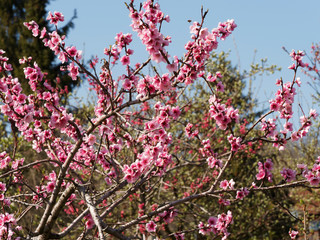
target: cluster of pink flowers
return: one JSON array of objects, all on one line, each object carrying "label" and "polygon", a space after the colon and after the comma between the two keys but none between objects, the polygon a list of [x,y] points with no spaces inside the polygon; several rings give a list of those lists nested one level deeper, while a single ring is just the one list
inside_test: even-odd
[{"label": "cluster of pink flowers", "polygon": [[[14,214],[10,214],[7,212],[0,214],[0,238],[2,239],[6,239],[10,240],[13,239],[13,238],[14,232],[21,229],[21,227],[17,225],[16,218],[15,220]],[[0,199],[1,207],[4,211],[5,207],[6,206],[10,206],[11,203],[9,199],[5,197],[5,193],[7,189],[5,183],[0,182]],[[17,240],[17,238],[14,238],[15,239]]]},{"label": "cluster of pink flowers", "polygon": [[64,21],[64,17],[62,13],[58,12],[55,11],[53,15],[50,11],[48,14],[47,20],[50,20],[50,24],[52,24],[57,25],[59,21],[62,22]]},{"label": "cluster of pink flowers", "polygon": [[157,113],[155,119],[145,123],[144,134],[139,139],[139,141],[144,143],[144,148],[143,152],[137,155],[137,160],[129,166],[125,164],[123,171],[125,175],[125,179],[129,182],[133,182],[140,177],[142,173],[149,170],[153,165],[158,167],[158,170],[161,172],[165,171],[167,167],[172,161],[172,156],[168,152],[168,146],[172,141],[172,136],[166,130],[169,128],[171,119],[176,119],[180,114],[180,109],[177,107],[171,107],[170,105],[162,106],[158,101],[154,107]]},{"label": "cluster of pink flowers", "polygon": [[212,75],[212,73],[208,73],[206,80],[209,82],[214,82],[212,83],[216,82],[217,79],[222,79],[222,75],[221,72],[217,71],[216,73]]},{"label": "cluster of pink flowers", "polygon": [[133,50],[127,48],[127,47],[132,41],[132,35],[130,34],[123,34],[121,31],[120,34],[119,32],[115,38],[116,42],[116,43],[111,46],[110,48],[106,48],[104,49],[104,53],[108,56],[112,57],[113,59],[112,64],[115,64],[119,57],[122,50],[123,49],[125,49],[126,53],[120,60],[123,65],[129,65],[130,63],[130,58],[129,56],[133,54]]},{"label": "cluster of pink flowers", "polygon": [[281,174],[287,182],[290,182],[295,180],[296,178],[296,171],[288,168],[282,168],[284,169],[280,171]]},{"label": "cluster of pink flowers", "polygon": [[315,164],[313,166],[311,170],[308,169],[306,165],[302,164],[299,164],[298,167],[299,168],[302,170],[302,175],[309,181],[310,185],[316,186],[314,185],[319,185],[320,181],[320,157],[318,157]]},{"label": "cluster of pink flowers", "polygon": [[234,22],[234,20],[229,20],[223,23],[219,23],[218,27],[209,32],[207,28],[201,28],[201,24],[195,21],[190,27],[190,33],[191,31],[193,41],[189,41],[185,46],[185,48],[188,52],[186,55],[177,78],[178,82],[183,82],[187,85],[193,83],[193,81],[197,79],[197,77],[202,77],[204,73],[204,67],[206,60],[208,60],[212,51],[217,48],[218,44],[218,37],[222,40],[229,36],[236,27],[237,26]]},{"label": "cluster of pink flowers", "polygon": [[37,90],[37,84],[38,86],[39,82],[42,82],[44,75],[41,71],[42,70],[38,67],[37,63],[34,63],[34,67],[28,67],[24,68],[24,72],[26,80],[27,79],[29,79],[29,84],[32,90],[35,91]]},{"label": "cluster of pink flowers", "polygon": [[[27,30],[31,30],[33,34],[34,37],[37,37],[39,34],[40,33],[39,26],[35,21],[31,21],[29,22],[25,22],[23,23],[25,27],[26,26],[29,29]],[[45,31],[45,28],[44,29]]]},{"label": "cluster of pink flowers", "polygon": [[1,213],[0,216],[0,235],[1,239],[5,239],[9,240],[13,239],[17,240],[20,238],[13,238],[13,234],[14,235],[16,230],[20,230],[22,228],[18,226],[16,226],[17,224],[16,220],[13,214],[5,213]]},{"label": "cluster of pink flowers", "polygon": [[319,50],[320,48],[318,43],[314,44],[315,43],[312,43],[310,56],[308,56],[311,60],[311,64],[305,63],[306,67],[306,71],[302,71],[309,77],[313,80],[319,79],[318,78],[318,73],[320,72],[319,67],[320,57]]},{"label": "cluster of pink flowers", "polygon": [[165,21],[169,22],[170,20],[168,16],[164,17],[163,13],[160,9],[160,5],[157,3],[154,4],[152,0],[146,0],[143,5],[143,9],[139,12],[132,7],[130,9],[130,15],[129,15],[132,20],[131,28],[136,31],[142,42],[145,46],[150,55],[152,60],[157,62],[157,63],[161,62],[165,62],[169,57],[168,53],[166,52],[165,47],[168,46],[171,41],[171,37],[164,37],[162,33],[158,30],[157,25],[161,23],[165,20]]},{"label": "cluster of pink flowers", "polygon": [[176,240],[184,240],[185,238],[185,233],[175,233],[174,236]]},{"label": "cluster of pink flowers", "polygon": [[[34,104],[27,104],[27,97],[24,93],[23,95],[21,85],[17,78],[13,78],[10,74],[7,78],[4,77],[0,79],[1,84],[4,90],[1,96],[5,104],[1,106],[1,112],[8,116],[16,122],[16,127],[21,131],[25,131],[33,120],[34,116]],[[29,96],[29,102],[31,101],[32,97]]]},{"label": "cluster of pink flowers", "polygon": [[199,133],[200,132],[196,129],[193,129],[193,124],[190,123],[189,122],[185,128],[185,131],[186,135],[188,138],[192,138],[196,137]]},{"label": "cluster of pink flowers", "polygon": [[229,199],[226,199],[224,195],[223,194],[219,194],[220,196],[218,203],[223,206],[229,206],[231,203]]},{"label": "cluster of pink flowers", "polygon": [[[40,34],[39,38],[43,41],[44,45],[48,47],[58,56],[59,60],[63,63],[67,62],[69,58],[70,59],[75,58],[78,62],[81,58],[81,51],[77,51],[76,47],[65,47],[65,41],[64,43],[65,36],[60,36],[58,32],[56,31],[51,32],[47,32],[47,28],[43,28],[40,33],[39,27],[37,23],[33,21],[29,22],[25,22],[24,24],[27,28],[33,32],[33,36],[37,37]],[[53,15],[50,11],[46,20],[50,20],[50,24],[57,25],[59,21],[62,22],[64,21],[64,16],[59,12],[54,12]],[[79,73],[79,67],[74,64],[74,62],[70,62],[66,69],[69,71],[69,76],[74,80],[76,80]],[[28,79],[32,80],[30,79],[30,76]],[[34,77],[32,79],[35,80]],[[60,69],[63,70],[65,69]]]},{"label": "cluster of pink flowers", "polygon": [[240,148],[241,150],[242,145],[241,144],[242,139],[239,137],[234,137],[232,134],[228,136],[228,140],[231,145],[231,151],[237,152]]},{"label": "cluster of pink flowers", "polygon": [[199,150],[203,157],[208,156],[212,156],[214,152],[213,153],[212,145],[213,145],[210,140],[209,138],[207,139],[205,139],[201,141],[201,143],[203,147],[199,149]]},{"label": "cluster of pink flowers", "polygon": [[[138,94],[136,98],[142,100],[154,93],[159,92],[168,92],[173,89],[172,88],[172,82],[170,77],[168,73],[167,74],[163,74],[161,77],[157,75],[153,77],[148,76],[148,75],[143,78],[140,79],[136,85],[136,89]],[[131,87],[132,82],[131,82],[129,90]]]},{"label": "cluster of pink flowers", "polygon": [[219,103],[222,101],[214,95],[210,97],[209,101],[210,105],[211,103],[209,112],[211,118],[214,118],[217,124],[221,130],[226,130],[228,126],[231,122],[235,122],[237,123],[239,122],[239,118],[238,109],[235,110],[232,106],[226,106],[225,104]]},{"label": "cluster of pink flowers", "polygon": [[3,208],[5,206],[10,206],[11,202],[10,199],[6,198],[5,195],[6,189],[7,191],[6,184],[1,182],[0,183],[0,202],[4,204],[1,204]]},{"label": "cluster of pink flowers", "polygon": [[247,196],[250,192],[246,187],[244,188],[243,188],[237,191],[236,195],[236,199],[242,200],[243,198]]},{"label": "cluster of pink flowers", "polygon": [[267,159],[265,163],[258,162],[259,169],[259,173],[256,176],[257,180],[261,180],[266,178],[269,182],[272,182],[272,175],[271,171],[273,168],[273,163],[271,159]]},{"label": "cluster of pink flowers", "polygon": [[227,190],[227,188],[231,189],[235,189],[234,188],[235,183],[233,179],[229,180],[228,182],[228,180],[224,180],[220,182],[220,188],[225,189],[223,190]]},{"label": "cluster of pink flowers", "polygon": [[305,53],[304,52],[299,50],[296,53],[295,50],[292,50],[290,54],[291,57],[293,61],[295,61],[297,66],[295,66],[295,64],[292,65],[288,68],[293,69],[295,69],[300,66],[301,67],[305,67],[306,65],[306,64],[302,62],[302,59],[304,55],[305,57]]},{"label": "cluster of pink flowers", "polygon": [[222,82],[223,81],[217,81],[219,82],[215,81],[218,79],[222,79],[222,74],[218,71],[219,72],[215,72],[217,73],[213,75],[210,73],[208,74],[207,78],[205,78],[206,81],[211,82],[216,84],[216,91],[219,92],[224,92],[224,86]]},{"label": "cluster of pink flowers", "polygon": [[275,138],[278,134],[276,123],[276,119],[271,119],[265,120],[267,119],[262,119],[261,124],[261,131],[263,131],[264,132],[266,137],[268,137]]},{"label": "cluster of pink flowers", "polygon": [[49,175],[48,180],[49,180],[47,184],[47,188],[46,189],[48,193],[53,191],[55,186],[56,176],[56,174],[53,170]]},{"label": "cluster of pink flowers", "polygon": [[[220,188],[224,189],[222,190],[227,190],[228,188],[232,190],[234,189],[234,187],[235,183],[233,179],[229,180],[224,180],[220,182]],[[249,191],[246,187],[244,188],[239,189],[241,190],[237,190],[236,195],[236,199],[240,199],[241,200],[249,194]],[[220,198],[219,203],[225,205],[229,205],[230,203],[229,201],[222,198]]]},{"label": "cluster of pink flowers", "polygon": [[221,168],[222,166],[222,161],[213,156],[209,156],[211,157],[208,157],[206,161],[207,161],[209,167],[212,168]]},{"label": "cluster of pink flowers", "polygon": [[232,223],[233,219],[231,211],[228,211],[227,214],[223,213],[218,215],[218,217],[210,217],[207,224],[205,224],[202,222],[198,225],[199,231],[199,233],[204,235],[208,235],[211,233],[212,233],[216,235],[223,235],[222,239],[225,240],[229,235],[227,229],[231,223]]},{"label": "cluster of pink flowers", "polygon": [[3,169],[7,167],[12,160],[8,154],[4,151],[5,152],[0,153],[0,169]]},{"label": "cluster of pink flowers", "polygon": [[168,224],[171,223],[178,214],[177,210],[172,207],[168,209],[163,212],[158,214],[161,218],[162,219]]},{"label": "cluster of pink flowers", "polygon": [[[34,93],[27,96],[22,93],[22,88],[18,80],[10,74],[5,74],[5,77],[0,79],[1,93],[0,95],[4,104],[1,107],[2,113],[6,114],[15,125],[27,141],[32,141],[34,150],[40,152],[44,149],[49,158],[55,161],[60,160],[63,164],[72,148],[71,142],[62,140],[54,135],[53,131],[59,128],[61,133],[65,133],[72,139],[78,139],[81,134],[82,128],[73,121],[73,125],[68,124],[73,120],[72,115],[63,107],[59,106],[59,90],[54,88],[46,81],[44,75],[36,63],[30,65],[31,58],[20,60],[20,64],[29,64],[23,69],[27,80],[29,78],[29,84]],[[42,201],[42,198],[46,198],[56,187],[56,179],[55,172],[43,178],[48,181],[46,185],[34,186],[36,190],[32,199],[33,203],[37,204]],[[2,222],[0,233],[8,239],[11,239],[11,228],[15,223],[8,212],[0,216],[5,218]],[[13,160],[5,153],[1,153],[1,168],[9,168],[16,169],[23,164],[24,159],[17,159]],[[1,55],[1,71],[3,72],[12,70],[7,63],[8,59]],[[81,152],[81,156],[78,152],[75,156],[76,161],[80,160],[85,161],[80,157],[87,156]],[[20,174],[18,172],[13,174],[13,181],[20,181],[21,177],[16,177]],[[83,168],[81,165],[74,163],[69,166],[75,169],[79,169]],[[1,194],[1,198],[6,205],[10,205],[10,201]],[[95,159],[95,152],[93,147],[91,151],[84,151],[91,153],[91,159]],[[84,150],[88,145],[85,140],[82,146]],[[67,187],[66,182],[62,182],[61,187]],[[46,147],[50,141],[50,150]],[[72,49],[70,49],[70,55],[74,54]],[[88,144],[92,144],[92,140],[88,140]],[[5,53],[1,50],[1,54]]]},{"label": "cluster of pink flowers", "polygon": [[282,84],[282,80],[281,80],[276,84],[282,86],[282,89],[279,89],[276,93],[276,98],[272,100],[268,101],[270,102],[270,110],[274,111],[278,111],[280,114],[280,118],[288,120],[292,118],[293,111],[292,110],[292,105],[294,102],[294,96],[296,95],[296,91],[291,82],[283,83]]},{"label": "cluster of pink flowers", "polygon": [[[303,116],[300,118],[301,126],[298,131],[293,131],[293,124],[288,120],[292,119],[293,113],[293,109],[294,97],[296,94],[296,90],[294,86],[296,83],[300,88],[301,82],[298,77],[291,82],[283,83],[282,79],[278,79],[276,85],[281,86],[281,89],[278,90],[275,95],[276,95],[275,99],[270,100],[270,110],[274,112],[279,112],[281,120],[285,118],[284,129],[279,132],[284,135],[281,137],[276,129],[275,119],[269,119],[267,122],[264,118],[261,122],[261,130],[265,132],[265,137],[271,137],[274,141],[274,146],[279,148],[279,150],[284,149],[286,142],[286,138],[289,132],[291,132],[291,137],[292,141],[296,141],[306,135],[311,125],[310,118],[317,118],[317,113],[311,108],[309,116]],[[297,66],[294,63],[290,68],[296,70],[300,67],[305,67],[305,65],[302,61],[302,58],[305,54],[301,51],[295,52],[293,49],[291,53],[292,60],[296,62]]]}]

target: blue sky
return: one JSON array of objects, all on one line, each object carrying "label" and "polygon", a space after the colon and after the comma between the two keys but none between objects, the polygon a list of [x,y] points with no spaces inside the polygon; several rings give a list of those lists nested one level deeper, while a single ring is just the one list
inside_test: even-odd
[{"label": "blue sky", "polygon": [[[292,72],[286,68],[292,63],[287,54],[281,49],[284,45],[289,51],[293,49],[310,51],[311,43],[320,41],[320,0],[301,1],[293,0],[271,0],[267,1],[257,0],[244,0],[240,1],[232,0],[219,1],[213,0],[160,0],[161,10],[171,18],[171,23],[163,25],[163,32],[172,37],[172,43],[169,49],[169,54],[180,56],[184,53],[184,44],[190,39],[189,26],[188,20],[200,21],[200,11],[202,4],[205,10],[210,9],[204,25],[210,29],[216,27],[218,23],[233,18],[238,26],[232,35],[227,40],[220,43],[218,50],[231,51],[230,60],[242,70],[248,69],[254,58],[256,62],[263,58],[268,58],[268,63],[282,67],[282,71],[270,76],[264,76],[254,81],[255,95],[261,103],[266,105],[266,99],[272,97],[276,89],[274,85],[276,79],[282,76],[285,81],[291,81],[293,76]],[[68,36],[67,44],[76,46],[84,51],[85,60],[95,55],[103,58],[103,48],[113,44],[117,32],[132,33],[128,13],[123,1],[113,0],[55,0],[48,6],[47,11],[61,11],[65,16],[65,20],[70,19],[75,8],[79,17],[74,21],[75,27]],[[304,87],[304,94],[300,94],[298,100],[307,108],[313,106],[309,96],[311,91],[307,86],[308,78],[300,74]],[[136,54],[136,61],[143,61],[147,55],[138,39],[134,38],[133,48]],[[319,108],[315,104],[314,108]]]}]

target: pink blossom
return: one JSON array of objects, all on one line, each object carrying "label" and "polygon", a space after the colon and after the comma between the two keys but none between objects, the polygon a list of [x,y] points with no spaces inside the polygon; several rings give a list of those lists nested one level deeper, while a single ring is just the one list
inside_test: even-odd
[{"label": "pink blossom", "polygon": [[52,181],[55,181],[56,179],[56,174],[53,170],[49,175],[49,179]]},{"label": "pink blossom", "polygon": [[210,73],[209,73],[206,80],[209,82],[215,82],[217,78],[217,76],[215,76]]},{"label": "pink blossom", "polygon": [[92,134],[88,135],[90,136],[85,137],[84,142],[85,140],[88,144],[88,145],[92,146],[96,141],[96,136]]},{"label": "pink blossom", "polygon": [[0,190],[1,192],[5,192],[6,190],[6,184],[1,182],[0,183]]},{"label": "pink blossom", "polygon": [[5,82],[1,81],[0,82],[0,91],[3,92],[7,92],[7,88],[8,90],[7,85]]},{"label": "pink blossom", "polygon": [[64,17],[60,12],[56,12],[55,10],[54,15],[50,12],[48,14],[47,20],[50,20],[50,24],[52,24],[57,25],[59,21],[63,22],[64,21]]},{"label": "pink blossom", "polygon": [[285,129],[289,131],[293,131],[293,126],[292,128],[293,124],[289,122],[286,122],[284,126]]},{"label": "pink blossom", "polygon": [[173,72],[177,70],[178,66],[178,64],[176,63],[173,63],[169,64],[165,67],[167,68],[169,72]]},{"label": "pink blossom", "polygon": [[302,169],[307,169],[307,168],[306,164],[297,164],[297,168],[301,169],[304,170]]},{"label": "pink blossom", "polygon": [[236,199],[240,199],[241,200],[249,194],[249,192],[247,188],[243,188],[245,189],[241,188],[243,189],[237,191],[236,195]]},{"label": "pink blossom", "polygon": [[177,120],[181,113],[179,106],[175,106],[177,107],[173,107],[171,110],[171,111],[170,115],[174,118],[173,119]]},{"label": "pink blossom", "polygon": [[315,120],[318,116],[318,115],[315,109],[310,109],[309,116],[310,117],[314,118]]},{"label": "pink blossom", "polygon": [[71,46],[73,47],[67,47],[66,51],[67,51],[70,56],[71,57],[75,57],[77,54],[77,50],[75,46]]},{"label": "pink blossom", "polygon": [[293,132],[291,135],[291,140],[294,141],[298,141],[300,138],[300,134],[297,132]]},{"label": "pink blossom", "polygon": [[220,71],[217,71],[216,73],[216,77],[220,79],[223,77]]},{"label": "pink blossom", "polygon": [[77,66],[75,66],[73,62],[69,64],[68,67],[69,74],[68,74],[72,79],[73,80],[77,80],[77,76],[79,75],[79,71]]},{"label": "pink blossom", "polygon": [[189,137],[193,138],[198,135],[198,130],[192,130],[193,126],[194,125],[190,123],[189,122],[185,128],[185,132],[187,136],[187,137],[191,138]]},{"label": "pink blossom", "polygon": [[287,182],[291,182],[292,181],[296,178],[296,171],[293,170],[288,168],[283,168],[282,172],[281,170],[280,172],[283,177],[284,177]]},{"label": "pink blossom", "polygon": [[222,82],[218,82],[216,89],[216,90],[220,92],[224,92],[224,84],[223,86]]},{"label": "pink blossom", "polygon": [[267,178],[269,182],[272,182],[272,175],[271,171],[273,167],[273,163],[272,163],[271,159],[267,159],[265,163],[263,164],[260,162],[258,162],[259,169],[259,173],[256,176],[257,180],[261,180],[265,178]]},{"label": "pink blossom", "polygon": [[294,63],[287,68],[289,69],[294,70],[296,67]]},{"label": "pink blossom", "polygon": [[234,187],[235,183],[233,179],[229,180],[228,182],[228,180],[224,180],[220,182],[220,188],[225,189],[223,190],[227,190],[227,188],[234,189]]},{"label": "pink blossom", "polygon": [[40,39],[43,39],[45,36],[47,32],[46,28],[44,26],[43,29],[41,31],[40,35]]},{"label": "pink blossom", "polygon": [[125,56],[127,55],[123,56],[120,60],[123,65],[129,65],[130,64],[130,60],[129,56]]},{"label": "pink blossom", "polygon": [[299,232],[294,230],[291,230],[290,228],[289,235],[291,239],[296,239],[296,235],[297,236]]},{"label": "pink blossom", "polygon": [[270,104],[270,110],[274,111],[278,111],[280,107],[280,104],[276,103],[278,102],[271,101]]},{"label": "pink blossom", "polygon": [[95,226],[94,222],[92,218],[89,218],[86,222],[85,224],[87,229],[91,229]]},{"label": "pink blossom", "polygon": [[216,157],[211,156],[207,158],[208,166],[211,168],[215,168],[213,167],[220,168],[222,167],[222,163],[221,160],[214,158]]},{"label": "pink blossom", "polygon": [[265,171],[263,170],[259,171],[259,172],[256,176],[257,180],[259,180],[264,179],[265,175]]},{"label": "pink blossom", "polygon": [[8,62],[4,62],[3,65],[4,69],[7,71],[12,71],[13,70],[12,65],[7,63]]},{"label": "pink blossom", "polygon": [[175,233],[174,236],[176,240],[184,240],[185,238],[185,233]]},{"label": "pink blossom", "polygon": [[308,180],[311,186],[312,185],[314,186],[319,185],[320,181],[320,177],[313,176],[313,177],[308,178]]},{"label": "pink blossom", "polygon": [[157,225],[153,222],[155,221],[151,221],[146,224],[146,228],[148,232],[156,232]]},{"label": "pink blossom", "polygon": [[272,159],[267,159],[265,163],[264,164],[264,168],[270,171],[271,169],[272,171],[273,165],[273,164],[271,160]]},{"label": "pink blossom", "polygon": [[48,182],[46,189],[48,193],[53,192],[53,191],[55,187],[55,182]]},{"label": "pink blossom", "polygon": [[241,148],[241,143],[242,139],[239,137],[234,137],[232,134],[228,136],[228,141],[230,142],[231,146],[231,150],[236,152],[237,151]]},{"label": "pink blossom", "polygon": [[215,217],[210,217],[209,216],[208,223],[210,227],[214,227],[215,226],[217,222],[217,218]]},{"label": "pink blossom", "polygon": [[244,192],[242,191],[237,191],[236,195],[236,199],[240,199],[241,201],[244,197]]},{"label": "pink blossom", "polygon": [[235,182],[232,178],[231,181],[230,179],[228,185],[230,189],[234,189]]},{"label": "pink blossom", "polygon": [[224,180],[220,182],[220,188],[224,189],[225,191],[227,189],[229,185],[228,186],[228,181],[226,180]]}]

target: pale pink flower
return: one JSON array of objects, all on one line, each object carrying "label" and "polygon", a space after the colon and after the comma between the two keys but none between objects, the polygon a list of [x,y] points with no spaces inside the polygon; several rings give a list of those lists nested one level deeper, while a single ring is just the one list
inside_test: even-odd
[{"label": "pale pink flower", "polygon": [[6,190],[6,184],[1,182],[0,183],[0,190],[1,192],[5,192]]},{"label": "pale pink flower", "polygon": [[73,47],[68,47],[66,50],[70,56],[71,57],[75,57],[77,54],[77,50],[75,46],[71,46]]},{"label": "pale pink flower", "polygon": [[92,229],[94,226],[95,225],[93,219],[91,218],[89,218],[86,222],[85,224],[87,229]]},{"label": "pale pink flower", "polygon": [[130,64],[130,60],[129,56],[125,56],[127,55],[123,56],[120,60],[123,65],[129,65]]},{"label": "pale pink flower", "polygon": [[225,190],[228,188],[229,184],[227,180],[224,180],[220,182],[220,188],[224,189]]},{"label": "pale pink flower", "polygon": [[296,235],[297,236],[299,232],[294,230],[291,230],[290,228],[289,235],[291,239],[296,239]]},{"label": "pale pink flower", "polygon": [[47,192],[53,192],[53,191],[55,187],[55,182],[48,182],[47,187],[46,188]]},{"label": "pale pink flower", "polygon": [[74,65],[74,63],[73,62],[69,64],[68,67],[69,74],[68,74],[72,79],[73,80],[77,80],[77,76],[79,75],[79,71],[78,67]]},{"label": "pale pink flower", "polygon": [[156,225],[154,221],[151,221],[146,224],[146,228],[148,232],[156,232],[157,225]]}]

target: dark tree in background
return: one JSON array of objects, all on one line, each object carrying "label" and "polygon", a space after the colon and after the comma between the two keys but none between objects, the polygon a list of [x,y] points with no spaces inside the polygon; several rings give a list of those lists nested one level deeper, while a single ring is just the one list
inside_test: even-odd
[{"label": "dark tree in background", "polygon": [[[22,84],[23,89],[28,93],[30,89],[25,78],[18,59],[23,56],[27,57],[32,56],[32,60],[36,62],[43,71],[48,73],[46,79],[53,83],[56,81],[56,77],[59,77],[61,81],[61,89],[68,85],[68,90],[71,91],[77,82],[71,80],[71,78],[66,74],[61,76],[61,71],[59,71],[61,64],[58,64],[55,60],[55,55],[50,49],[44,46],[42,41],[33,37],[31,32],[22,23],[34,20],[38,23],[40,30],[45,26],[48,30],[52,30],[46,19],[47,15],[47,11],[46,8],[50,1],[48,0],[0,0],[0,49],[6,50],[6,56],[9,58],[13,68],[13,76],[19,78]],[[58,29],[59,34],[67,34],[69,30],[74,27],[73,21],[76,17],[76,10],[74,16],[62,28]]]}]

